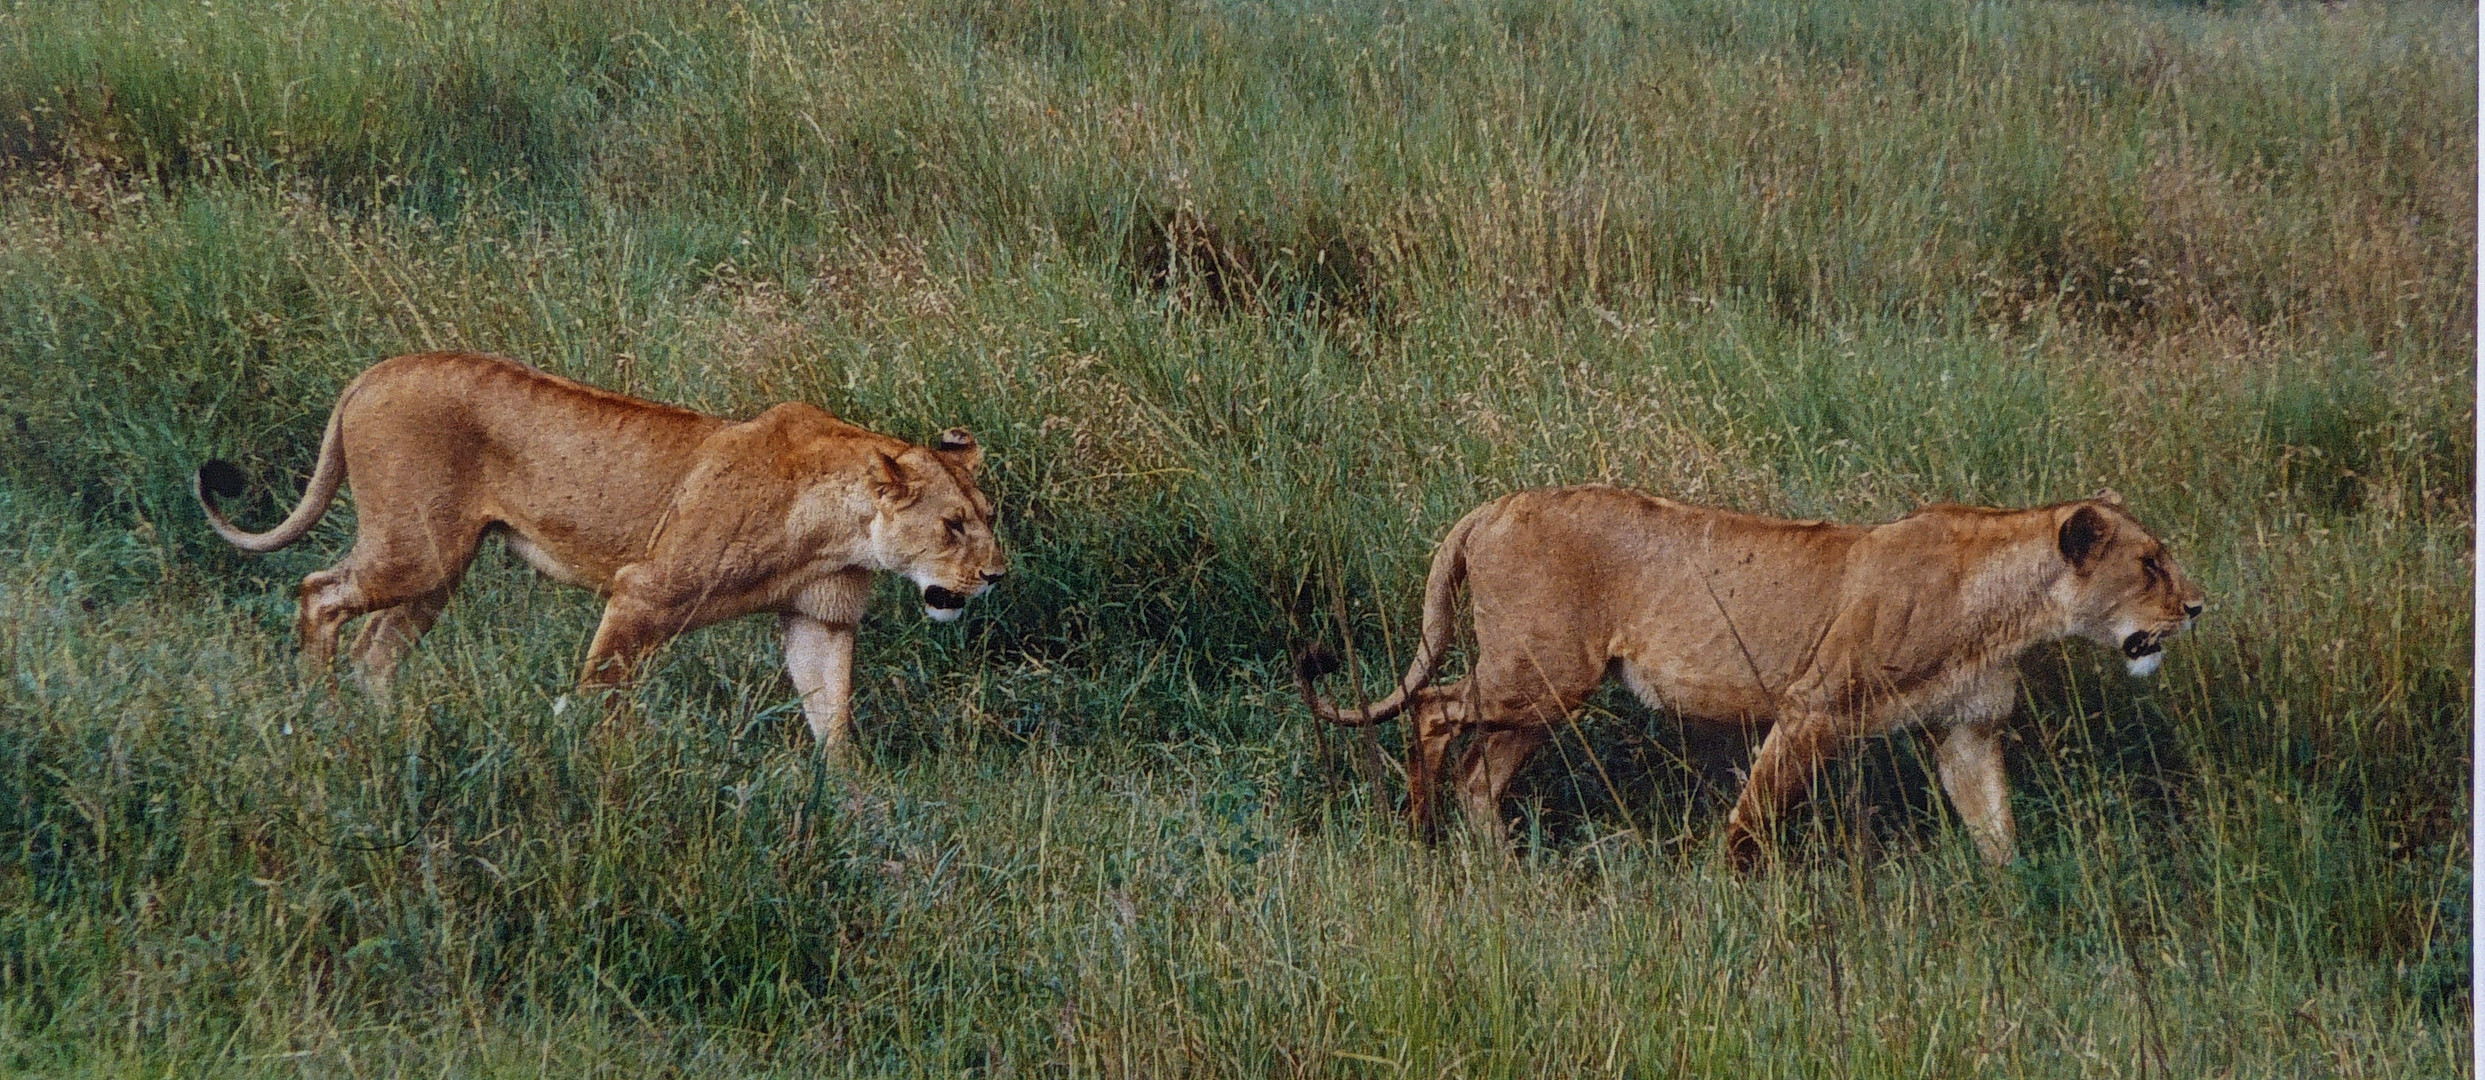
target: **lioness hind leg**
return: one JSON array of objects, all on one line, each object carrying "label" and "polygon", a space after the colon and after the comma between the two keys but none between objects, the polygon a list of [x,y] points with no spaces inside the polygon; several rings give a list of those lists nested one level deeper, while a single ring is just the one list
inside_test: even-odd
[{"label": "lioness hind leg", "polygon": [[1501,839],[1507,836],[1507,823],[1501,819],[1500,809],[1510,784],[1530,756],[1550,739],[1550,727],[1532,725],[1524,727],[1487,731],[1471,744],[1461,759],[1456,784],[1464,815],[1471,827],[1492,838]]},{"label": "lioness hind leg", "polygon": [[1440,780],[1448,746],[1468,727],[1464,683],[1422,690],[1406,710],[1414,729],[1408,756],[1408,814],[1414,834],[1421,839],[1431,839],[1435,785]]},{"label": "lioness hind leg", "polygon": [[1494,638],[1479,621],[1478,638],[1486,644],[1471,677],[1476,687],[1471,699],[1477,710],[1471,722],[1485,732],[1462,756],[1456,783],[1465,816],[1470,824],[1496,839],[1507,836],[1499,807],[1514,777],[1534,751],[1550,740],[1553,725],[1564,722],[1604,678],[1606,658],[1590,653],[1545,653],[1493,647]]},{"label": "lioness hind leg", "polygon": [[305,575],[299,590],[297,630],[306,676],[326,677],[333,664],[340,632],[344,623],[367,609],[354,580],[351,559],[335,567]]},{"label": "lioness hind leg", "polygon": [[419,612],[419,627],[404,620],[417,614],[382,619],[383,624],[364,630],[353,647],[358,660],[367,661],[373,652],[390,649],[382,642],[401,641],[394,649],[397,656],[429,627],[472,558],[479,529],[466,531],[461,544],[455,536],[421,537],[410,543],[362,536],[349,556],[334,567],[305,576],[300,590],[298,628],[304,661],[311,674],[327,678],[333,665],[343,624],[366,613],[392,611],[403,605],[431,603],[427,611]]},{"label": "lioness hind leg", "polygon": [[415,644],[435,623],[448,602],[456,583],[452,582],[415,599],[371,613],[357,637],[351,651],[367,688],[374,694],[385,694],[393,679],[394,671]]}]

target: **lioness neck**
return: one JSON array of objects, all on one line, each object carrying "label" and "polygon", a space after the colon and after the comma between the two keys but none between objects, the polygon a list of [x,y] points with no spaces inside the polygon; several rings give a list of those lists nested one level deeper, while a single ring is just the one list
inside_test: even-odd
[{"label": "lioness neck", "polygon": [[2005,542],[1986,545],[1982,557],[1974,560],[1962,576],[1960,631],[1966,651],[1988,664],[2010,664],[2030,648],[2073,635],[2075,628],[2059,588],[2068,572],[2055,550],[2050,530],[2030,539],[2021,522],[2010,522],[2012,534]]}]

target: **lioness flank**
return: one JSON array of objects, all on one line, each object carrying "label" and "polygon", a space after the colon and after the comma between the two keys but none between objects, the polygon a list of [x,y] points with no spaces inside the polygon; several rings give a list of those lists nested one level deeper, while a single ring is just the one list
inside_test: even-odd
[{"label": "lioness flank", "polygon": [[438,617],[485,535],[497,533],[539,572],[608,596],[581,678],[587,688],[619,688],[645,654],[677,634],[741,615],[778,614],[790,671],[812,732],[831,754],[843,751],[851,736],[852,649],[874,570],[902,574],[920,587],[927,615],[945,622],[1007,569],[992,529],[993,505],[974,484],[983,453],[966,431],[952,428],[928,449],[864,430],[805,403],[784,403],[739,422],[596,389],[501,357],[451,352],[400,356],[375,365],[348,384],[327,423],[315,470],[302,501],[280,525],[265,533],[247,533],[228,523],[211,496],[241,493],[239,470],[219,460],[201,467],[193,484],[209,521],[222,537],[248,552],[274,551],[304,537],[350,478],[357,504],[357,541],[343,562],[302,579],[298,624],[304,658],[313,671],[328,670],[344,622],[371,613],[351,650],[367,682],[382,688],[396,664]]},{"label": "lioness flank", "polygon": [[[2019,511],[1935,504],[1891,523],[1867,526],[1776,519],[1698,507],[1607,485],[1521,491],[1481,506],[1457,523],[1434,555],[1424,595],[1421,648],[1394,693],[1367,708],[1344,708],[1320,697],[1312,683],[1334,665],[1317,649],[1297,664],[1298,689],[1315,714],[1341,724],[1364,725],[1411,713],[1410,812],[1423,828],[1447,748],[1459,734],[1476,732],[1456,770],[1455,787],[1469,821],[1499,835],[1498,807],[1513,774],[1611,672],[1644,702],[1692,721],[1769,727],[1728,824],[1728,845],[1740,862],[1757,856],[1776,813],[1802,796],[1820,763],[1849,740],[1920,725],[1936,737],[1939,781],[1986,859],[2000,865],[2014,856],[2000,729],[2018,700],[2017,656],[2039,643],[2080,636],[2119,650],[2136,676],[2155,672],[2164,642],[2203,612],[2204,596],[2115,494]],[[1453,636],[1455,590],[1469,584],[1478,652],[1468,679],[1429,687]]]}]

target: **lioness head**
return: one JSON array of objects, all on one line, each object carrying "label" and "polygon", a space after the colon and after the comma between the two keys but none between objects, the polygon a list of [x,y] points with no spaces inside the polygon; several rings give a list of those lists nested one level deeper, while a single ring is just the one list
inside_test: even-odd
[{"label": "lioness head", "polygon": [[881,567],[906,576],[921,588],[927,616],[937,621],[956,620],[966,602],[1003,577],[1008,567],[992,528],[993,504],[973,483],[982,462],[982,450],[966,430],[953,428],[943,433],[932,448],[910,447],[895,456],[875,451],[870,484],[876,512],[870,526],[870,542]]},{"label": "lioness head", "polygon": [[2164,640],[2185,629],[2204,611],[2205,594],[2180,571],[2163,543],[2134,518],[2110,490],[2092,499],[2056,507],[2056,547],[2072,571],[2063,579],[2074,632],[2122,652],[2134,677],[2152,675],[2161,663]]}]

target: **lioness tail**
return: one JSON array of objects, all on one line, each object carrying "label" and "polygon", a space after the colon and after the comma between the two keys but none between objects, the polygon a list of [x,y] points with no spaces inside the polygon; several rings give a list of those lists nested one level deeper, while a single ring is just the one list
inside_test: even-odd
[{"label": "lioness tail", "polygon": [[1456,524],[1437,549],[1426,582],[1419,650],[1392,695],[1361,709],[1342,708],[1319,695],[1312,682],[1336,668],[1336,658],[1318,645],[1297,656],[1294,675],[1298,690],[1310,711],[1326,720],[1348,726],[1365,726],[1385,721],[1403,711],[1412,695],[1428,684],[1441,665],[1454,635],[1455,594],[1467,575],[1466,547],[1471,533],[1498,503],[1490,503],[1471,512]]},{"label": "lioness tail", "polygon": [[214,495],[234,496],[240,494],[243,486],[241,471],[225,461],[212,460],[202,465],[193,476],[193,491],[211,527],[228,542],[245,551],[260,553],[278,550],[302,539],[325,513],[345,479],[345,462],[341,442],[342,417],[346,401],[351,399],[355,387],[349,386],[330,416],[324,432],[317,464],[300,503],[277,527],[263,533],[250,533],[231,524],[214,501]]}]

